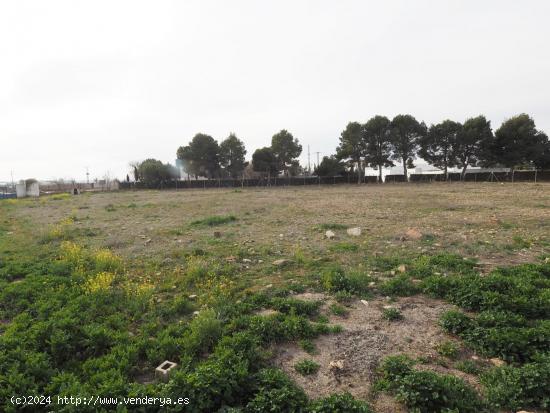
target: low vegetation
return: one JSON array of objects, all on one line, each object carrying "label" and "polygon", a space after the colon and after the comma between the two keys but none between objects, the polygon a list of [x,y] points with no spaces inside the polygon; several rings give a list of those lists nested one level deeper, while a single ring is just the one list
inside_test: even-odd
[{"label": "low vegetation", "polygon": [[[344,228],[357,225],[355,216],[321,217],[315,212],[300,230],[296,222],[286,222],[280,204],[266,208],[249,200],[231,209],[216,206],[210,197],[197,215],[172,217],[178,232],[158,224],[167,208],[158,198],[146,199],[133,193],[18,201],[0,204],[0,411],[17,411],[7,400],[14,394],[82,395],[167,397],[185,395],[193,402],[183,411],[198,412],[225,411],[376,412],[379,394],[402,403],[411,411],[444,412],[548,410],[550,381],[550,265],[545,234],[537,230],[548,223],[537,214],[537,222],[505,219],[514,225],[486,224],[507,232],[488,250],[476,250],[480,258],[465,258],[464,250],[478,246],[474,243],[454,244],[442,229],[433,229],[435,239],[397,240],[393,232],[379,236],[374,229],[354,238]],[[321,386],[326,375],[339,376],[327,362],[326,342],[344,342],[350,324],[361,322],[361,311],[370,308],[379,329],[371,334],[397,334],[413,320],[411,304],[426,299],[441,309],[431,320],[441,339],[429,344],[425,361],[392,349],[380,359],[377,388],[369,390],[367,403],[337,389],[314,401],[303,382]],[[483,261],[498,249],[500,259],[527,257],[530,263],[487,266]],[[154,377],[154,368],[166,360],[178,363],[166,383]],[[531,243],[509,251],[505,246],[515,242],[513,231],[522,231],[525,224],[534,235],[516,234]],[[283,347],[297,356],[279,370],[275,352]],[[343,222],[331,228],[340,239],[327,240],[318,222]],[[378,362],[363,366],[362,373],[372,373]],[[356,374],[345,361],[344,374]],[[369,214],[372,229],[380,219]],[[230,190],[222,196],[236,197]],[[292,207],[301,208],[303,200]],[[229,210],[236,215],[222,215]]]}]

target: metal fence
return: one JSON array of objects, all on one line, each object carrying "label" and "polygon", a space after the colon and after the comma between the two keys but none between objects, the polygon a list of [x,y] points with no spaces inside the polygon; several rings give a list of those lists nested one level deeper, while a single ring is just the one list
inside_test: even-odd
[{"label": "metal fence", "polygon": [[[142,182],[120,182],[120,189],[198,189],[223,188],[270,187],[300,186],[351,184],[358,183],[357,176],[343,176],[321,177],[314,176],[257,178],[249,179],[231,179],[227,178],[221,179],[181,180],[164,181],[156,184],[149,184]],[[437,174],[410,174],[408,183],[449,182],[457,182],[461,181],[470,182],[550,182],[550,171],[517,171],[513,172],[468,172],[463,180],[460,173],[449,173],[446,180],[443,173]],[[408,182],[403,175],[385,175],[384,183],[403,183]],[[361,179],[361,183],[368,184],[377,184],[379,181],[377,176],[366,176]]]}]

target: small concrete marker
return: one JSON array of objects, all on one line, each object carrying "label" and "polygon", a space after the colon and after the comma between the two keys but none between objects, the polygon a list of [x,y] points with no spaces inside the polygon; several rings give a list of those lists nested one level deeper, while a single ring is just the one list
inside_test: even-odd
[{"label": "small concrete marker", "polygon": [[352,228],[348,228],[347,230],[347,234],[351,236],[360,236],[362,232],[360,227],[356,227]]},{"label": "small concrete marker", "polygon": [[168,381],[171,370],[173,370],[178,365],[176,363],[166,360],[158,366],[155,370],[155,376],[157,377],[163,381]]}]

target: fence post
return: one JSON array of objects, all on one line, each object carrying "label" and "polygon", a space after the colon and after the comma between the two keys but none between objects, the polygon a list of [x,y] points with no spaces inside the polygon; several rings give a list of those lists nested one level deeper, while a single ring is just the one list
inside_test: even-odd
[{"label": "fence post", "polygon": [[534,181],[536,184],[537,180],[537,169],[535,169]]}]

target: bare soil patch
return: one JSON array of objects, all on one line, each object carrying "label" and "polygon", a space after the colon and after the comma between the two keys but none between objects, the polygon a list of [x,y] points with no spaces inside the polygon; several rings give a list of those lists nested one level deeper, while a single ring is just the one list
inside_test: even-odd
[{"label": "bare soil patch", "polygon": [[[421,368],[458,375],[477,387],[478,383],[476,377],[433,363],[439,358],[436,348],[439,342],[453,340],[438,327],[438,318],[443,312],[456,307],[440,301],[421,296],[402,298],[390,304],[384,297],[368,301],[368,306],[360,301],[351,303],[347,317],[330,316],[330,322],[343,326],[343,333],[322,336],[314,341],[318,353],[310,355],[294,344],[279,345],[275,350],[275,364],[289,374],[306,392],[311,398],[319,398],[335,392],[349,392],[360,399],[372,399],[371,392],[377,369],[382,359],[389,355],[406,354],[414,358],[423,357],[427,362]],[[303,376],[295,371],[294,364],[303,359],[311,359],[320,364],[319,373],[311,376]],[[378,412],[399,412],[401,408],[391,398],[376,396],[381,400],[373,400]],[[390,306],[399,309],[403,317],[400,321],[387,321],[382,316],[383,308]],[[330,298],[326,297],[324,308],[333,302]],[[314,294],[315,299],[320,299],[319,294]],[[303,294],[297,297],[305,298]]]}]

